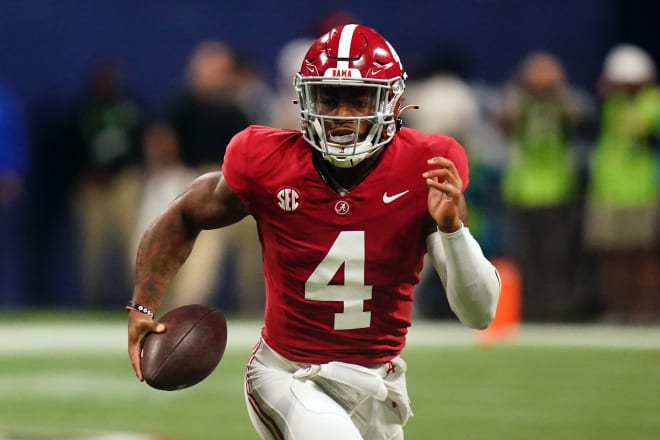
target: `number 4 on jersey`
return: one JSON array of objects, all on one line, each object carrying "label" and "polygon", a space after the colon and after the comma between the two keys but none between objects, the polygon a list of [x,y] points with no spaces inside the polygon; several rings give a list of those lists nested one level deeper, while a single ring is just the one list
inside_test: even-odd
[{"label": "number 4 on jersey", "polygon": [[[372,286],[365,285],[364,278],[365,254],[365,242],[364,231],[341,231],[326,255],[305,283],[305,298],[314,301],[342,301],[344,308],[343,312],[335,314],[334,325],[334,330],[345,330],[369,327],[371,322],[371,312],[364,310],[364,301],[372,298]],[[343,263],[344,267],[344,285],[329,284]]]}]

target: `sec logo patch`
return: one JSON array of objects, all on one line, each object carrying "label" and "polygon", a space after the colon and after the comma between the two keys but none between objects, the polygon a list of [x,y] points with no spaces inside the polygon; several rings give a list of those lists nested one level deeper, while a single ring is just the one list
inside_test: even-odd
[{"label": "sec logo patch", "polygon": [[283,210],[289,212],[293,212],[300,206],[301,200],[299,193],[295,189],[286,187],[279,190],[276,196],[278,206]]}]

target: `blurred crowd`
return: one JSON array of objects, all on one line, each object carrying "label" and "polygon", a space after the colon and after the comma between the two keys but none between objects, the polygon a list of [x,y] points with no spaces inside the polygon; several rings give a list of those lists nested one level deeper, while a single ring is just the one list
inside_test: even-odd
[{"label": "blurred crowd", "polygon": [[[443,52],[429,58],[429,64],[413,66],[404,103],[421,106],[402,114],[404,125],[457,138],[468,151],[471,183],[466,195],[470,209],[470,228],[489,257],[509,260],[518,269],[522,282],[522,317],[528,321],[599,321],[635,324],[660,324],[659,202],[660,198],[660,88],[656,82],[656,63],[644,49],[627,43],[614,46],[603,60],[601,76],[594,79],[593,89],[582,90],[571,82],[570,71],[555,54],[540,51],[527,54],[504,84],[487,85],[474,78],[460,53]],[[0,82],[0,308],[5,309],[32,307],[121,308],[130,295],[133,264],[138,240],[151,221],[198,175],[221,166],[225,146],[235,133],[253,123],[298,130],[300,120],[291,81],[311,40],[303,36],[281,47],[275,68],[278,76],[271,82],[223,41],[202,41],[191,50],[180,89],[156,115],[148,115],[127,87],[122,66],[109,60],[92,65],[73,109],[30,113],[10,84]],[[253,219],[248,218],[227,229],[203,232],[172,288],[167,307],[194,302],[212,303],[241,315],[260,316],[264,303],[259,243]],[[435,272],[424,270],[419,288],[416,314],[434,319],[450,315]]]}]

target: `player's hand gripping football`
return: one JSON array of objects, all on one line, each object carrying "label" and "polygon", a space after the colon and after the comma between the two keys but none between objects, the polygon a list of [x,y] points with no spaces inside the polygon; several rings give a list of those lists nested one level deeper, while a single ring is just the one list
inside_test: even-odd
[{"label": "player's hand gripping football", "polygon": [[463,198],[462,189],[462,181],[454,164],[451,160],[441,157],[436,157],[428,160],[428,164],[433,168],[423,174],[429,188],[428,199],[428,209],[430,214],[433,218],[441,231],[446,232],[453,232],[459,229],[462,225],[459,215]]},{"label": "player's hand gripping football", "polygon": [[128,354],[133,368],[139,380],[143,382],[144,376],[141,367],[141,351],[144,340],[147,334],[152,332],[159,333],[164,332],[166,328],[164,324],[158,322],[153,320],[148,316],[142,313],[134,311],[128,311]]}]

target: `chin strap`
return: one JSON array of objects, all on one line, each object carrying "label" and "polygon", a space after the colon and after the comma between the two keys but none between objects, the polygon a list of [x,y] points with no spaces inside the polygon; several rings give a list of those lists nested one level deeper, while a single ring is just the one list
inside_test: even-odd
[{"label": "chin strap", "polygon": [[403,120],[400,116],[404,111],[409,110],[417,110],[421,107],[418,105],[407,105],[400,109],[398,115],[395,119],[396,131],[398,132],[401,128],[403,124]]}]

